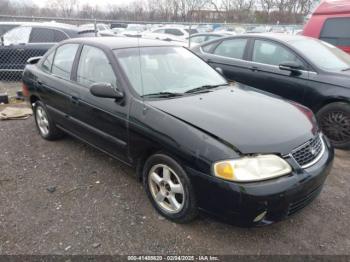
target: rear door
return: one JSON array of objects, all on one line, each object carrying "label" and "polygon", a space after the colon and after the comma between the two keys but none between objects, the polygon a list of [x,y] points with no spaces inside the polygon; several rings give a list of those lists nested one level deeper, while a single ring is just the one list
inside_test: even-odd
[{"label": "rear door", "polygon": [[123,89],[119,83],[116,70],[106,52],[100,48],[88,45],[84,45],[82,49],[78,64],[76,70],[75,81],[76,79],[75,89],[79,90],[80,96],[74,111],[71,116],[76,128],[75,132],[82,138],[88,142],[106,151],[123,161],[128,162],[127,157],[127,117],[128,113],[127,108],[128,103],[126,99],[119,101],[115,99],[107,98],[101,98],[93,96],[90,92],[91,85],[98,83],[110,83],[113,87],[117,87],[121,90]]},{"label": "rear door", "polygon": [[243,83],[247,83],[251,77],[250,73],[250,63],[244,60],[247,54],[247,47],[249,43],[248,38],[233,38],[220,41],[219,44],[212,46],[209,50],[205,51],[205,46],[203,49],[204,59],[214,68],[218,68],[222,69],[225,77],[230,81],[235,81]]},{"label": "rear door", "polygon": [[[309,73],[308,65],[292,50],[286,46],[274,41],[262,39],[256,39],[252,45],[249,59],[251,60],[251,78],[247,83],[252,86],[265,91],[282,96],[283,97],[301,103],[304,101],[304,93],[308,83]],[[285,62],[295,62],[304,67],[300,70],[300,74],[294,74],[289,71],[281,70],[278,65]]]},{"label": "rear door", "polygon": [[50,114],[55,118],[55,122],[70,131],[74,128],[68,120],[74,105],[79,96],[78,90],[75,88],[75,84],[71,80],[72,68],[79,48],[79,44],[65,44],[60,46],[49,54],[46,59],[42,64],[42,73],[38,75],[37,82],[37,87],[40,97],[47,107]]}]

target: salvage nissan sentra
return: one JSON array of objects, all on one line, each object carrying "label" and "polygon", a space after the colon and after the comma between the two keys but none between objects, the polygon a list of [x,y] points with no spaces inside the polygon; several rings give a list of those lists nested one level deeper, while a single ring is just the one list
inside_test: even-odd
[{"label": "salvage nissan sentra", "polygon": [[72,135],[135,168],[155,209],[166,218],[179,223],[190,222],[202,210],[240,226],[257,226],[269,224],[286,218],[309,204],[320,192],[333,162],[334,152],[326,137],[320,132],[312,112],[299,104],[288,102],[240,84],[230,84],[217,72],[198,57],[185,48],[153,40],[109,38],[85,38],[66,41],[51,49],[44,57],[31,59],[23,74],[23,90],[33,108],[38,131],[43,138],[49,140],[59,139],[64,132]]}]

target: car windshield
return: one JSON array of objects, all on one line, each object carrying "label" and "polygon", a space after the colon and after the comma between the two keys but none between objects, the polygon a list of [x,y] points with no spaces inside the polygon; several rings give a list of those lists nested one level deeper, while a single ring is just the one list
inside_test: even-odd
[{"label": "car windshield", "polygon": [[338,48],[328,43],[319,40],[309,39],[304,39],[300,40],[296,40],[288,42],[299,51],[314,64],[324,70],[331,71],[339,71],[348,70],[350,67],[350,56],[346,53]]},{"label": "car windshield", "polygon": [[135,48],[115,50],[116,57],[120,63],[133,87],[140,96],[146,96],[151,94],[166,93],[182,94],[188,91],[202,87],[210,87],[223,85],[227,84],[226,80],[205,62],[189,51],[182,47],[149,47]]}]

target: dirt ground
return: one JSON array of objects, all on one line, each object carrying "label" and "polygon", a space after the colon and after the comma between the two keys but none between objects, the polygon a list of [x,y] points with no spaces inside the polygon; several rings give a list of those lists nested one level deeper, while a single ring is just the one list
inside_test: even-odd
[{"label": "dirt ground", "polygon": [[350,165],[349,152],[337,151],[334,167],[320,196],[300,213],[287,220],[268,227],[247,229],[224,224],[204,215],[189,225],[178,225],[168,221],[159,216],[149,202],[141,185],[135,177],[132,170],[102,153],[68,136],[59,141],[53,142],[44,141],[37,133],[32,117],[26,120],[8,121],[0,121],[0,254],[185,254],[346,254],[350,254],[350,180],[349,169]]}]

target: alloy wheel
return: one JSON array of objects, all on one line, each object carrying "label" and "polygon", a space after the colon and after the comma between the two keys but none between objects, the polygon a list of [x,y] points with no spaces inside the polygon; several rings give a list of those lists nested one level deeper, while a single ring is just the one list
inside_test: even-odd
[{"label": "alloy wheel", "polygon": [[320,122],[321,128],[330,140],[336,143],[345,143],[349,141],[350,141],[350,116],[345,114],[344,112],[338,111],[332,111],[322,116]]},{"label": "alloy wheel", "polygon": [[49,133],[49,123],[47,115],[44,109],[40,106],[38,106],[36,110],[36,118],[37,124],[39,128],[40,132],[43,136],[47,136]]},{"label": "alloy wheel", "polygon": [[181,211],[184,205],[185,197],[185,193],[183,185],[179,177],[169,166],[163,164],[159,164],[152,167],[149,172],[148,177],[148,181],[151,194],[154,200],[159,207],[164,211],[171,214],[178,213]]}]

